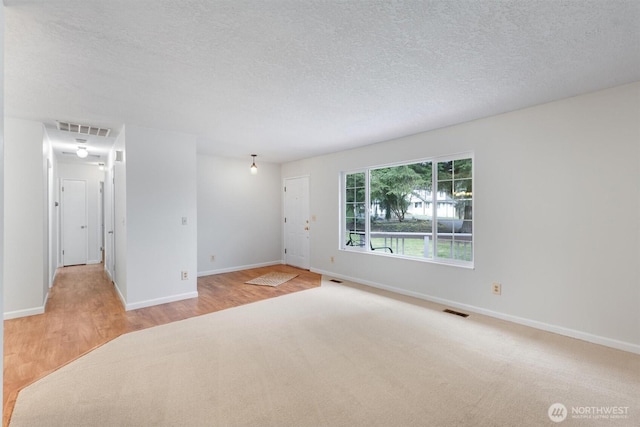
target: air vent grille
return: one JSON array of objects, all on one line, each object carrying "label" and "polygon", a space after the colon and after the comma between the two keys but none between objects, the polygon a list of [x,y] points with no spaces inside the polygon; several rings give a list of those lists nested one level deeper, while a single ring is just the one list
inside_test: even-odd
[{"label": "air vent grille", "polygon": [[101,128],[96,126],[88,125],[77,124],[66,122],[58,121],[57,126],[60,131],[64,131],[68,132],[81,134],[86,135],[91,135],[95,136],[108,137],[112,129],[105,128]]},{"label": "air vent grille", "polygon": [[338,283],[342,283],[342,281],[335,279],[330,279],[331,282]]},{"label": "air vent grille", "polygon": [[456,311],[449,309],[444,309],[443,312],[456,315],[465,318],[469,316],[469,314],[464,313]]}]

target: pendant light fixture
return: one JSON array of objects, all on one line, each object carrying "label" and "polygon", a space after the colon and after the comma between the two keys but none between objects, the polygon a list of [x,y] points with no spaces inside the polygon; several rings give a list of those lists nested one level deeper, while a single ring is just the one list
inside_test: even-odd
[{"label": "pendant light fixture", "polygon": [[250,168],[251,174],[256,175],[258,170],[255,162],[255,158],[258,156],[255,154],[250,155],[252,156],[253,160],[252,164]]},{"label": "pendant light fixture", "polygon": [[86,147],[84,146],[78,146],[76,153],[79,158],[86,158],[88,155],[88,151]]}]

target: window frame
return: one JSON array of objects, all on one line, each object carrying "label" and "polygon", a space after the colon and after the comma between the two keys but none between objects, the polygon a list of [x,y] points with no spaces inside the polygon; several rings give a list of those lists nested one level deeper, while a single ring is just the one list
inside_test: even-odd
[{"label": "window frame", "polygon": [[[345,247],[349,246],[349,250],[356,251],[361,251],[366,250],[369,237],[370,226],[367,215],[370,204],[370,196],[368,191],[370,179],[367,168],[347,171],[341,173],[340,187],[341,191],[340,214],[341,219],[340,226],[342,230],[340,234],[341,242],[341,249],[346,250]],[[365,236],[364,241],[362,245],[350,246],[346,243],[351,240],[350,236],[346,235],[347,230],[345,226],[347,224],[346,207],[348,200],[346,193],[347,185],[347,175],[351,175],[360,174],[360,173],[364,174],[364,179],[365,199],[364,204],[365,210],[365,230],[364,228]],[[354,219],[357,225],[357,215]],[[355,230],[357,233],[357,226]]]},{"label": "window frame", "polygon": [[[398,258],[420,262],[440,264],[473,269],[475,268],[475,214],[474,210],[475,202],[475,158],[473,152],[463,152],[459,153],[378,165],[350,170],[340,172],[340,210],[339,233],[340,237],[339,250],[377,255]],[[431,181],[432,195],[432,202],[425,205],[430,205],[431,216],[432,220],[431,231],[432,242],[430,243],[431,257],[422,257],[372,250],[370,242],[371,214],[371,171],[379,169],[430,162],[431,163],[432,173]],[[471,195],[470,199],[472,216],[470,220],[471,226],[471,260],[469,261],[452,258],[438,257],[438,206],[442,202],[438,201],[438,163],[453,161],[471,159]],[[350,236],[347,228],[346,215],[346,187],[347,175],[364,173],[365,183],[365,233],[363,245],[357,246],[351,246],[347,244]],[[452,179],[452,187],[456,182],[455,175]],[[454,199],[455,187],[450,195]],[[455,242],[455,234],[451,237]]]}]

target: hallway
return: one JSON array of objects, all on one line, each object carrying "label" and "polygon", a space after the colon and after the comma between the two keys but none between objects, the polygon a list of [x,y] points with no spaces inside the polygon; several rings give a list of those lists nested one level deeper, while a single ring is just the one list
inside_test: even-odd
[{"label": "hallway", "polygon": [[[221,310],[227,308],[315,287],[320,285],[320,275],[284,265],[279,265],[197,278],[199,298],[181,301],[130,311],[125,311],[114,287],[100,264],[59,268],[44,314],[4,321],[4,387],[3,426],[8,424],[18,391],[25,386],[122,334]],[[300,275],[279,287],[245,285],[244,282],[270,271],[294,272]]]}]

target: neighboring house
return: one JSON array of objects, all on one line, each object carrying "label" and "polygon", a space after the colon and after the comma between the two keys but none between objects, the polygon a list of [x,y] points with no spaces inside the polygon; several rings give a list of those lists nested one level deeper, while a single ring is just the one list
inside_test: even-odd
[{"label": "neighboring house", "polygon": [[[424,190],[420,195],[412,194],[409,197],[409,206],[407,212],[410,215],[417,218],[431,218],[433,214],[433,193]],[[442,192],[438,192],[436,199],[436,215],[440,218],[459,218],[459,214],[456,209],[455,202],[450,196]]]}]

